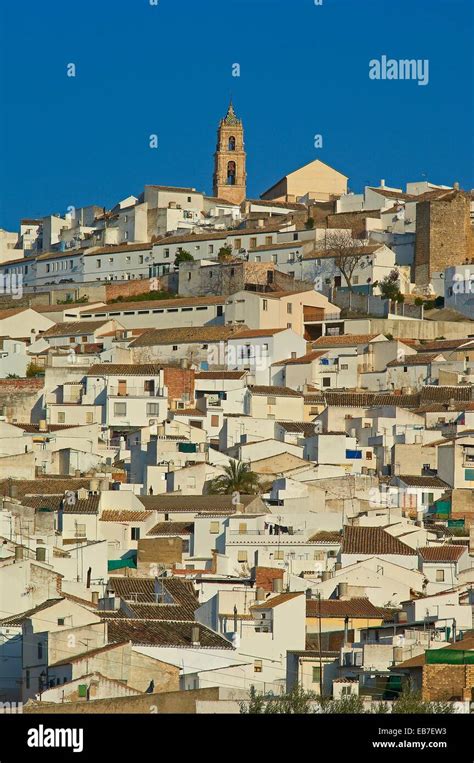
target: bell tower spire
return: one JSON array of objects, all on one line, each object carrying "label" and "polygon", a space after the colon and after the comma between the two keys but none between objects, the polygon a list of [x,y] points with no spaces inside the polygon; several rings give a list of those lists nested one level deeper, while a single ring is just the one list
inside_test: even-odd
[{"label": "bell tower spire", "polygon": [[237,116],[231,99],[225,117],[220,121],[217,133],[217,145],[215,155],[213,185],[213,195],[233,203],[239,204],[246,199],[246,153],[244,149],[244,134],[242,121]]}]

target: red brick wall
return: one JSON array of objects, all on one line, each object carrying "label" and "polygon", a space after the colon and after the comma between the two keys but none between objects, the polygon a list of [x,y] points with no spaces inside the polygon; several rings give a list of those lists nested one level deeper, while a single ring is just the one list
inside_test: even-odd
[{"label": "red brick wall", "polygon": [[260,567],[256,567],[255,574],[255,584],[256,588],[263,588],[267,592],[273,592],[273,579],[283,579],[284,570],[275,568]]},{"label": "red brick wall", "polygon": [[194,370],[177,367],[164,367],[164,383],[168,390],[168,399],[170,403],[174,400],[182,400],[185,393],[189,394],[189,403],[194,402]]}]

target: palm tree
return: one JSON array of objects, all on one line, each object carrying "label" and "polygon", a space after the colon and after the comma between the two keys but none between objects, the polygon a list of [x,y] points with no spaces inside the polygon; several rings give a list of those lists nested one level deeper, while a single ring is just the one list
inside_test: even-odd
[{"label": "palm tree", "polygon": [[211,481],[208,492],[211,494],[231,494],[235,493],[248,494],[255,494],[259,492],[259,485],[257,475],[251,471],[248,465],[240,461],[232,461],[228,466],[224,467],[224,474]]}]

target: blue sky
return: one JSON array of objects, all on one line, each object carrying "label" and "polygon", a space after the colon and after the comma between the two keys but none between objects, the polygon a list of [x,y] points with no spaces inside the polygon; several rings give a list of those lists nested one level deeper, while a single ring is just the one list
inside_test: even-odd
[{"label": "blue sky", "polygon": [[[3,0],[0,15],[0,227],[17,228],[19,218],[65,211],[69,205],[110,205],[132,193],[137,195],[146,183],[189,185],[211,193],[217,121],[225,113],[230,94],[245,125],[249,197],[256,197],[287,172],[317,157],[348,175],[354,192],[383,178],[388,185],[399,186],[425,176],[433,182],[450,184],[457,180],[465,189],[474,187],[473,105],[474,101],[473,0],[324,0],[320,7],[311,0],[160,0],[152,7],[149,0],[21,0]],[[394,59],[430,59],[430,82],[425,88],[412,81],[370,81],[369,61],[384,54]],[[76,64],[77,77],[66,77],[67,63]],[[159,149],[149,148],[149,135],[158,134]],[[323,149],[314,148],[314,134],[323,135]],[[240,63],[241,77],[232,77],[232,63]]]}]

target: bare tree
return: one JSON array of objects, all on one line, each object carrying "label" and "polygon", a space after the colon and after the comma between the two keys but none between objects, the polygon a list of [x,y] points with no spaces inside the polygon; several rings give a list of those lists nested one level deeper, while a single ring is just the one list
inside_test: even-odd
[{"label": "bare tree", "polygon": [[332,229],[329,234],[317,249],[324,252],[328,256],[332,256],[337,267],[343,275],[349,289],[352,293],[352,280],[353,274],[360,260],[364,258],[367,254],[367,248],[368,241],[363,239],[355,239],[350,231],[344,230]]}]

